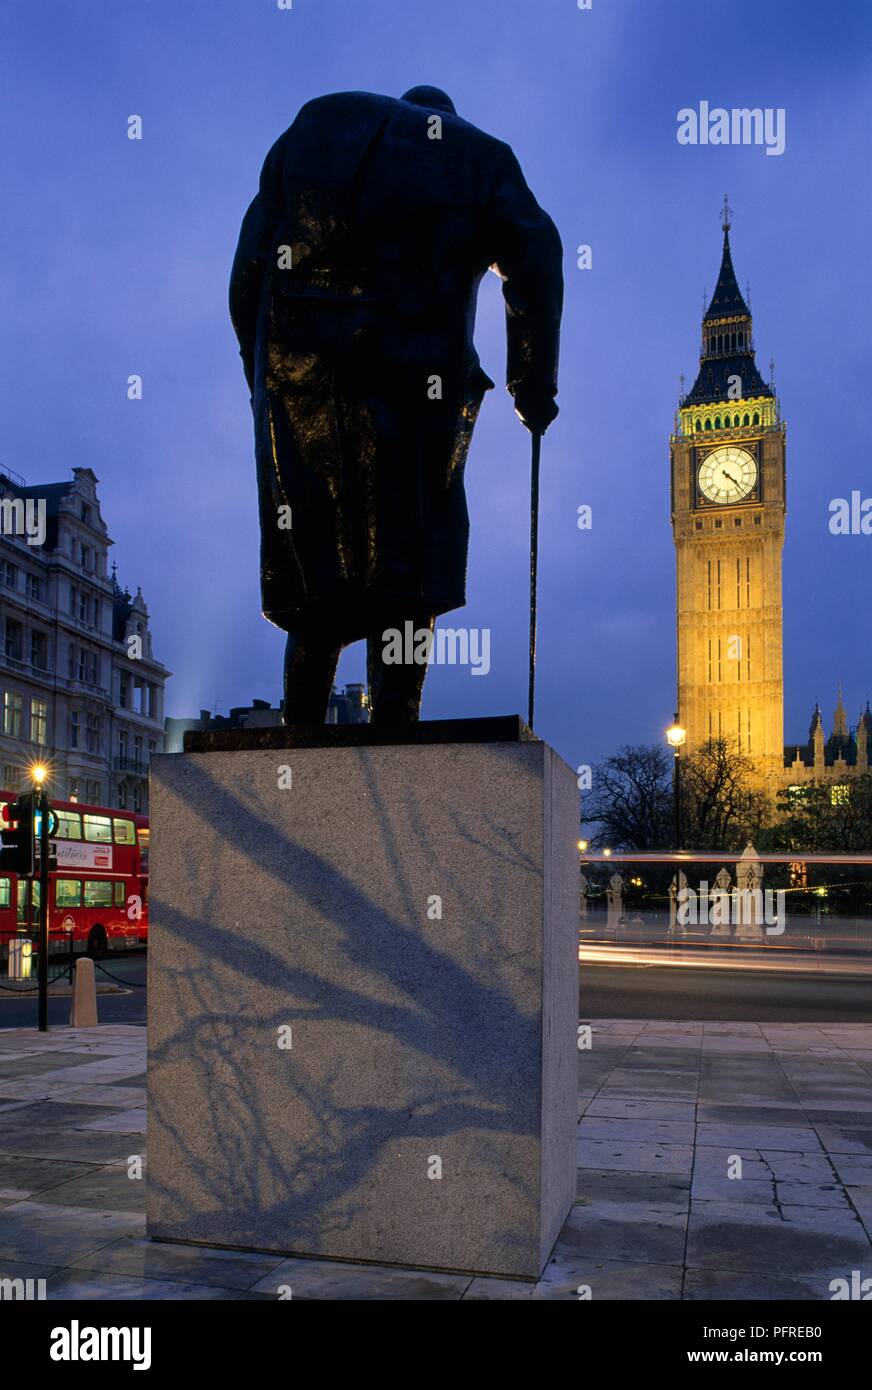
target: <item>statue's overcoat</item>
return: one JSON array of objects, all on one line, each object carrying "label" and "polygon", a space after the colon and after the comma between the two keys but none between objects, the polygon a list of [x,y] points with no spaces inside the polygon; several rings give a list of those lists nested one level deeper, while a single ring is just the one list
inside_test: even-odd
[{"label": "statue's overcoat", "polygon": [[267,618],[286,631],[325,622],[347,642],[362,636],[384,618],[419,612],[439,614],[464,604],[468,521],[464,486],[464,464],[482,396],[493,384],[480,367],[473,341],[477,289],[484,272],[493,265],[503,279],[508,335],[507,380],[555,392],[562,289],[561,247],[557,232],[530,192],[511,148],[449,112],[373,94],[354,92],[322,97],[306,104],[266,157],[257,194],[244,219],[231,277],[230,308],[252,397],[259,495],[263,611]]}]

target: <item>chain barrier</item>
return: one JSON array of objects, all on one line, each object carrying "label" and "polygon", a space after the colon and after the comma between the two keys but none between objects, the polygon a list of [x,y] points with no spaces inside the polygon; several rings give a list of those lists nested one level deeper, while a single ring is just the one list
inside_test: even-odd
[{"label": "chain barrier", "polygon": [[132,981],[120,979],[109,972],[100,962],[94,961],[95,969],[99,970],[111,980],[128,988],[133,989],[143,989],[147,988],[147,983],[140,984]]},{"label": "chain barrier", "polygon": [[[0,984],[0,991],[17,994],[37,993],[39,985],[38,978],[33,985],[29,985],[25,987],[17,986],[12,986]],[[68,963],[56,974],[49,977],[48,982],[49,987],[57,980],[63,976],[69,974],[69,966]]]}]

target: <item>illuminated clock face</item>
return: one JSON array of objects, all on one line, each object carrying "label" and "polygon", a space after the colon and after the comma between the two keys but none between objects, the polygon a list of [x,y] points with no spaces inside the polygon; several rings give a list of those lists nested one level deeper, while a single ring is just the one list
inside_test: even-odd
[{"label": "illuminated clock face", "polygon": [[757,463],[752,454],[746,450],[735,446],[722,446],[706,455],[699,467],[698,482],[701,493],[708,501],[724,505],[741,501],[751,493],[757,483]]}]

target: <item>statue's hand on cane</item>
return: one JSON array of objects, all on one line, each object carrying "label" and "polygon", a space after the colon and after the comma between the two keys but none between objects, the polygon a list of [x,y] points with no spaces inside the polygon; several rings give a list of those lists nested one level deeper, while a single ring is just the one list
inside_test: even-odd
[{"label": "statue's hand on cane", "polygon": [[554,399],[553,392],[541,388],[520,383],[512,390],[515,411],[522,422],[532,433],[543,434],[559,413],[559,409]]}]

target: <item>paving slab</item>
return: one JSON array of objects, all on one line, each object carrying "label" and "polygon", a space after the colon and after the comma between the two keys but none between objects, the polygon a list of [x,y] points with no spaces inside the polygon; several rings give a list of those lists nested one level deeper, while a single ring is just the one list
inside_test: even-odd
[{"label": "paving slab", "polygon": [[[49,1299],[367,1300],[530,1301],[608,1300],[811,1300],[832,1297],[830,1283],[856,1268],[872,1273],[872,1025],[789,1025],[600,1020],[593,1024],[593,1051],[578,1053],[579,1109],[577,1200],[539,1283],[449,1274],[148,1241],[140,1217],[148,1177],[128,1178],[130,1157],[145,1157],[144,1029],[136,1025],[102,1026],[89,1037],[69,1028],[0,1030],[0,1278],[44,1278]],[[737,1154],[743,1161],[742,1179],[727,1178],[728,1163]]]}]

